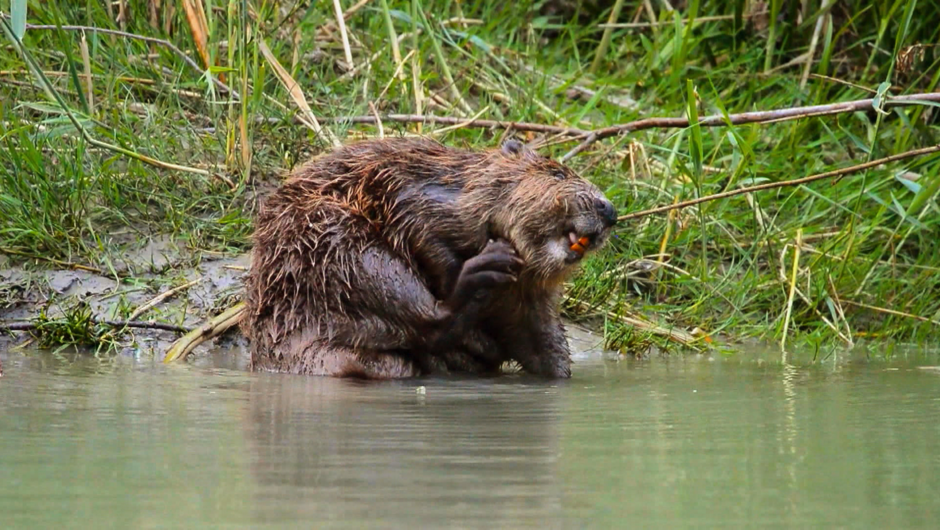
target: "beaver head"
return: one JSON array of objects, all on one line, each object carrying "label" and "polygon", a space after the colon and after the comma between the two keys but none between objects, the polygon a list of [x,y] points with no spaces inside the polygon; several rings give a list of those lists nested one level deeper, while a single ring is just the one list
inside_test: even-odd
[{"label": "beaver head", "polygon": [[480,182],[483,197],[477,196],[476,201],[489,200],[484,219],[489,238],[503,238],[511,242],[526,263],[527,271],[544,280],[559,280],[584,257],[585,253],[598,249],[604,244],[617,220],[617,210],[598,188],[564,165],[534,152],[514,138],[503,143],[500,149],[490,152],[484,172],[488,177]]}]

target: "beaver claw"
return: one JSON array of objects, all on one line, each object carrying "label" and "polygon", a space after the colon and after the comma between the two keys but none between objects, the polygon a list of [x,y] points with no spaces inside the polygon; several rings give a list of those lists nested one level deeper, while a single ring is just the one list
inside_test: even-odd
[{"label": "beaver claw", "polygon": [[488,243],[481,253],[465,262],[459,276],[448,304],[454,310],[464,306],[469,300],[482,301],[496,288],[516,281],[523,262],[511,245],[505,240],[495,240]]}]

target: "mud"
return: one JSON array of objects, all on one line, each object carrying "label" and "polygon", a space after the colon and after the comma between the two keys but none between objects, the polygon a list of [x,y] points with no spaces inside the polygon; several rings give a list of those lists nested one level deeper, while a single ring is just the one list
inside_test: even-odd
[{"label": "mud", "polygon": [[[196,279],[201,279],[198,283],[172,296],[133,320],[174,324],[191,328],[238,302],[243,291],[242,278],[249,263],[248,255],[225,255],[187,250],[183,243],[160,237],[139,242],[119,260],[90,267],[98,271],[58,267],[53,264],[19,259],[15,256],[0,256],[0,325],[31,322],[43,313],[50,318],[61,317],[80,304],[86,304],[97,320],[125,320],[136,309],[162,293]],[[119,349],[124,354],[162,356],[171,343],[179,337],[179,333],[146,329],[134,329],[120,336]],[[0,351],[30,340],[29,332],[0,332]],[[197,349],[196,354],[218,347],[240,345],[244,342],[238,333],[231,333]]]}]

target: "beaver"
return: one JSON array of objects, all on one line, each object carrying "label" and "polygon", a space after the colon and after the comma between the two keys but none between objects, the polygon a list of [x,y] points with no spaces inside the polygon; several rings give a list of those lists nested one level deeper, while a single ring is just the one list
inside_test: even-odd
[{"label": "beaver", "polygon": [[558,311],[563,282],[587,253],[603,247],[618,218],[615,208],[599,189],[564,165],[538,154],[514,138],[483,152],[447,147],[431,139],[402,137],[363,141],[347,145],[298,167],[262,204],[256,219],[250,270],[246,276],[246,315],[240,326],[250,342],[251,369],[305,374],[384,379],[443,373],[495,374],[506,361],[516,361],[524,372],[551,378],[570,378],[570,353]]}]

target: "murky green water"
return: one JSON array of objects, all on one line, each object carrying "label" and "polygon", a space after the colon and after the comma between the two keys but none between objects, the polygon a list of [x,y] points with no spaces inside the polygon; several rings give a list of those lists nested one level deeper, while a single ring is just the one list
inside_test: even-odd
[{"label": "murky green water", "polygon": [[299,527],[476,528],[745,527],[936,528],[940,519],[940,372],[916,365],[939,364],[927,355],[887,362],[858,359],[800,368],[742,358],[732,361],[693,357],[613,362],[589,354],[579,357],[573,380],[551,384],[515,376],[495,380],[447,379],[369,384],[318,378],[258,375],[203,365],[168,367],[125,359],[102,363],[86,357],[1,353],[6,374],[0,380],[0,525],[4,528]]}]

